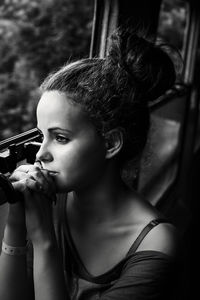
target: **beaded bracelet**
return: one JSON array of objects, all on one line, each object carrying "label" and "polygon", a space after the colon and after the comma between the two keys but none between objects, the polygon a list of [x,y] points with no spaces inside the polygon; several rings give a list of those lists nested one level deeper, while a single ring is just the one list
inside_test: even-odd
[{"label": "beaded bracelet", "polygon": [[15,247],[7,245],[3,240],[2,243],[2,252],[3,252],[9,255],[13,256],[17,256],[26,255],[27,249],[27,245],[22,247]]}]

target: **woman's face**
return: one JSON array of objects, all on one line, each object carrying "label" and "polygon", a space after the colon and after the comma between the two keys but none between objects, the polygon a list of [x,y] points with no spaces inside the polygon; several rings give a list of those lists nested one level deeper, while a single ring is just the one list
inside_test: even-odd
[{"label": "woman's face", "polygon": [[97,133],[94,127],[83,111],[80,105],[74,103],[63,93],[56,91],[44,92],[38,104],[37,111],[38,129],[43,133],[43,141],[40,149],[37,154],[37,160],[41,161],[43,168],[58,172],[55,178],[56,187],[58,192],[65,192],[85,188],[93,183],[103,172],[105,165],[105,155],[106,153],[104,141]]}]

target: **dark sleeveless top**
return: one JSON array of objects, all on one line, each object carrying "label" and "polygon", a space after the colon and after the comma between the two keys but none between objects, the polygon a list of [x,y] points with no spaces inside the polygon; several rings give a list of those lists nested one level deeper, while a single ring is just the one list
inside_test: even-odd
[{"label": "dark sleeveless top", "polygon": [[136,251],[141,242],[151,229],[163,222],[167,223],[167,219],[155,219],[146,225],[132,245],[125,257],[111,269],[102,275],[96,276],[92,276],[85,267],[78,253],[71,236],[68,224],[66,220],[66,199],[60,199],[57,203],[54,214],[55,224],[55,229],[61,257],[65,274],[66,283],[71,300],[109,300],[113,299],[120,300],[155,300],[172,299],[168,296],[172,291],[172,277],[174,269],[174,259],[164,253],[157,251]]}]

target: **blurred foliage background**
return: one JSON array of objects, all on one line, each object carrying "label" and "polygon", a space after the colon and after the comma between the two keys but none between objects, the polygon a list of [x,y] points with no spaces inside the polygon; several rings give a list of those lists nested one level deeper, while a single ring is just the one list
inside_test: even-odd
[{"label": "blurred foliage background", "polygon": [[[6,0],[0,1],[0,140],[7,138],[25,131],[36,126],[35,111],[36,105],[39,98],[39,86],[48,73],[53,71],[68,61],[89,56],[90,41],[91,37],[94,5],[94,0]],[[184,47],[184,38],[186,23],[186,2],[179,0],[163,0],[159,21],[158,36],[162,38],[176,47],[182,52]]]},{"label": "blurred foliage background", "polygon": [[90,44],[94,4],[94,0],[47,0],[43,1],[39,0],[6,0],[0,2],[0,104],[0,140],[25,131],[35,126],[35,110],[36,104],[39,98],[39,92],[38,88],[44,78],[50,72],[59,67],[68,61],[88,56]]}]

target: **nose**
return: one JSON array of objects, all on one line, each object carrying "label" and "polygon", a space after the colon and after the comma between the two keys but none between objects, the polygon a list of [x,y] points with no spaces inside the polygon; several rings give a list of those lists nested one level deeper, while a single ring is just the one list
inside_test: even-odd
[{"label": "nose", "polygon": [[48,148],[49,148],[47,144],[47,143],[44,142],[44,139],[41,145],[39,150],[36,155],[36,160],[43,162],[51,162],[53,159],[53,157],[51,153]]}]

